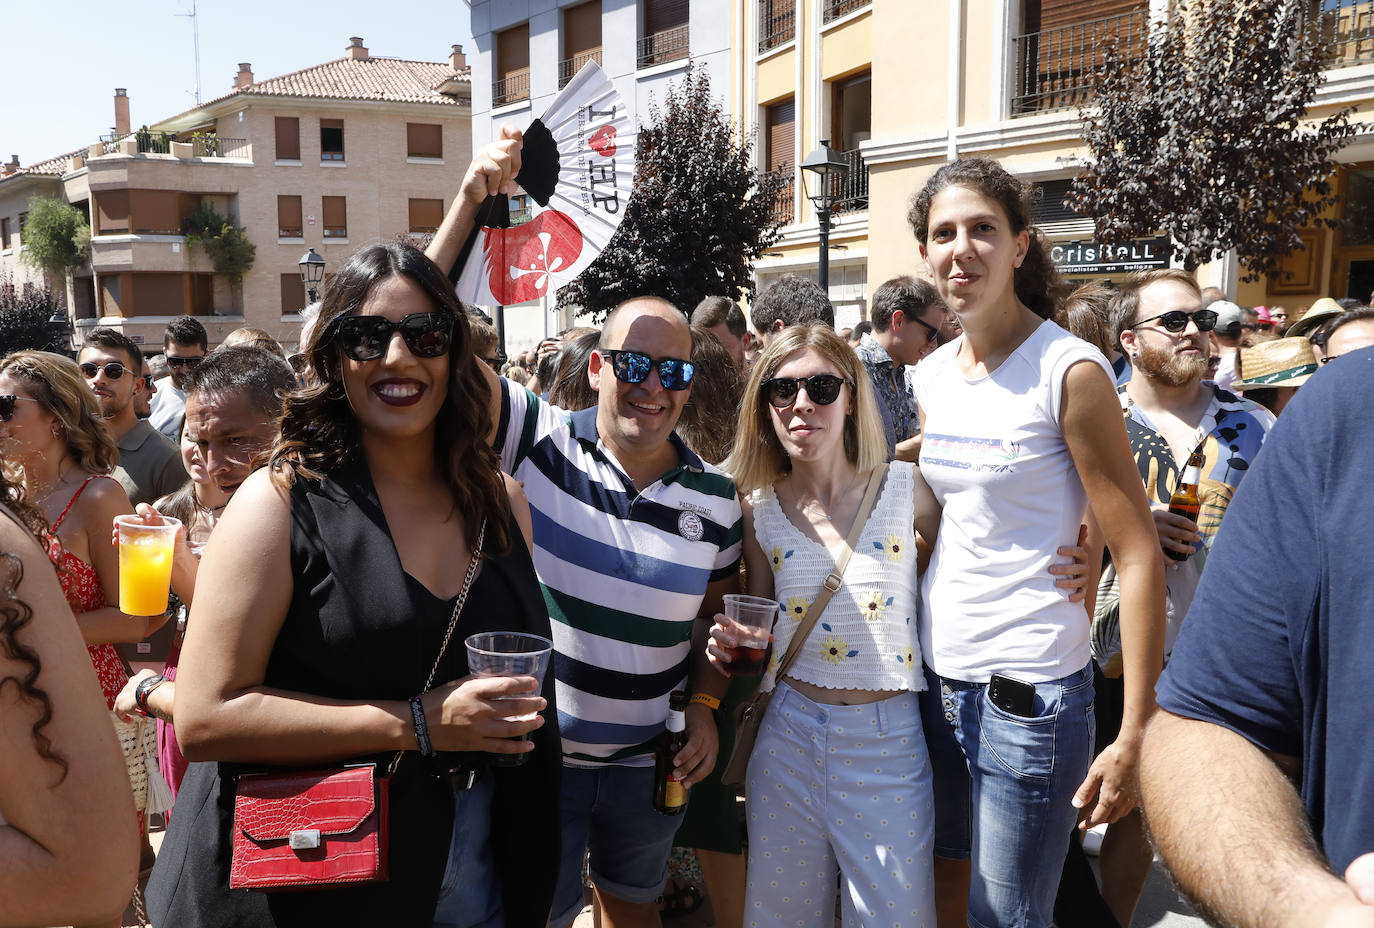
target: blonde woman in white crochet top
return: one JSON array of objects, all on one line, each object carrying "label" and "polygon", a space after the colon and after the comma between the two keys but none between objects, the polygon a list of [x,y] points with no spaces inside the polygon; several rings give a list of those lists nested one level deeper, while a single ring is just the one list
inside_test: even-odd
[{"label": "blonde woman in white crochet top", "polygon": [[[870,475],[886,458],[886,444],[870,384],[852,349],[827,326],[795,326],[775,337],[756,362],[743,400],[735,453],[722,466],[733,475],[743,498],[749,592],[780,601],[771,659],[761,686],[776,690],[752,754],[746,785],[750,838],[744,925],[833,925],[836,870],[844,876],[844,925],[935,926],[931,867],[933,828],[930,772],[915,693],[924,686],[917,638],[916,528],[934,534],[940,508],[912,464],[893,465],[855,549],[843,580],[784,679],[775,680],[777,663],[835,560],[858,512]],[[717,667],[727,672],[731,630],[717,623],[709,650]]]}]

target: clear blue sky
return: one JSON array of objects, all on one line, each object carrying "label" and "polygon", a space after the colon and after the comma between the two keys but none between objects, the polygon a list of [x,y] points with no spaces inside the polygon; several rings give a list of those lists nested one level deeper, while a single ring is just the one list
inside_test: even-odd
[{"label": "clear blue sky", "polygon": [[[92,144],[114,124],[113,95],[115,87],[127,87],[133,128],[186,110],[195,104],[196,69],[191,19],[177,14],[191,12],[192,0],[68,0],[0,0],[0,28],[5,38],[0,69],[0,162],[17,153],[25,165]],[[404,0],[400,3],[357,0],[299,3],[289,0],[197,0],[202,101],[229,93],[240,62],[250,62],[256,79],[269,78],[342,57],[349,36],[361,36],[372,55],[436,61],[447,59],[451,44],[460,43],[471,53],[469,11],[463,0]]]}]

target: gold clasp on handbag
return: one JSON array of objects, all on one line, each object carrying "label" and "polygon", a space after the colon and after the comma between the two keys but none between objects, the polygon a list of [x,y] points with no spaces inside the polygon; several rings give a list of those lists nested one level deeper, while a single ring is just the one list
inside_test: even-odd
[{"label": "gold clasp on handbag", "polygon": [[289,836],[289,845],[292,850],[317,849],[321,843],[321,831],[317,829],[304,829],[291,832]]},{"label": "gold clasp on handbag", "polygon": [[823,587],[833,593],[838,592],[842,585],[842,577],[833,572],[828,575],[823,583]]}]

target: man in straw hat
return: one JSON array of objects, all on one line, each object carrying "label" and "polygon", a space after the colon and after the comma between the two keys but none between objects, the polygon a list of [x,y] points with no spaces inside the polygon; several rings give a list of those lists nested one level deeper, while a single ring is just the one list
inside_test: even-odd
[{"label": "man in straw hat", "polygon": [[1333,299],[1326,296],[1315,301],[1302,315],[1300,319],[1287,328],[1283,334],[1288,337],[1304,337],[1310,340],[1315,336],[1325,323],[1330,321],[1343,312],[1342,307]]},{"label": "man in straw hat", "polygon": [[1247,398],[1263,405],[1277,416],[1281,413],[1298,389],[1319,367],[1309,339],[1298,337],[1287,337],[1265,341],[1252,347],[1241,348],[1237,374],[1242,378],[1233,384],[1234,391],[1247,393]]},{"label": "man in straw hat", "polygon": [[[1159,269],[1135,273],[1114,294],[1108,308],[1113,337],[1132,367],[1131,378],[1118,390],[1131,447],[1150,502],[1162,551],[1174,556],[1165,560],[1168,601],[1165,653],[1171,649],[1201,576],[1210,548],[1231,498],[1255,458],[1274,419],[1266,410],[1207,381],[1210,332],[1219,319],[1218,306],[1234,307],[1233,319],[1239,321],[1238,307],[1220,300],[1203,309],[1197,283],[1180,269]],[[1120,725],[1124,694],[1118,625],[1120,591],[1113,564],[1104,569],[1093,621],[1093,648],[1098,670],[1096,714],[1100,740],[1110,744],[1113,728]],[[1138,810],[1110,827],[1101,851],[1103,896],[1120,924],[1129,925],[1152,859]],[[1201,451],[1204,461],[1197,490],[1203,506],[1198,522],[1169,512],[1168,505],[1192,452]]]},{"label": "man in straw hat", "polygon": [[[1366,347],[1328,366],[1293,402],[1228,510],[1227,521],[1157,692],[1160,707],[1143,740],[1140,782],[1152,837],[1178,885],[1220,924],[1240,926],[1374,925],[1374,745],[1369,736],[1370,659],[1374,651],[1374,571],[1368,570],[1374,542],[1374,496],[1369,491],[1368,463],[1374,452],[1374,392],[1367,388],[1374,350]],[[1270,569],[1255,570],[1258,551]]]}]

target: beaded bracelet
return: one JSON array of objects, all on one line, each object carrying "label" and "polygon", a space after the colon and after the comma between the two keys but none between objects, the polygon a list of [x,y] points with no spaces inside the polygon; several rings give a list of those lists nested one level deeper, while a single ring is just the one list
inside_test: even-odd
[{"label": "beaded bracelet", "polygon": [[419,752],[422,757],[428,758],[436,756],[430,739],[424,710],[420,696],[415,696],[409,701]]}]

